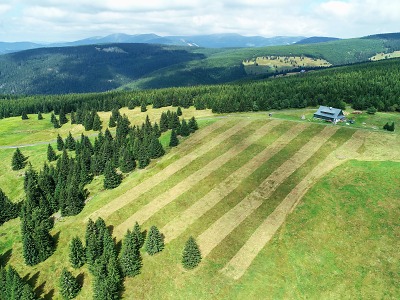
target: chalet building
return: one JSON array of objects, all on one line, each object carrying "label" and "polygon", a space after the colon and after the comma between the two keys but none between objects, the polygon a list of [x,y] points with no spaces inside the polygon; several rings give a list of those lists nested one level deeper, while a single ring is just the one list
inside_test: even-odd
[{"label": "chalet building", "polygon": [[335,123],[345,118],[345,117],[342,110],[340,109],[334,108],[332,107],[320,106],[317,112],[315,113],[314,114],[314,118],[317,118],[333,122],[334,123]]}]

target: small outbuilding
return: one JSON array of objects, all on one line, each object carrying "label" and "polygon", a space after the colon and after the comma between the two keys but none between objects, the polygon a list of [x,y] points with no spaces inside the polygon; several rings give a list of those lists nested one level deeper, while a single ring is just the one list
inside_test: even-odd
[{"label": "small outbuilding", "polygon": [[335,123],[345,118],[344,114],[342,110],[337,108],[322,106],[321,105],[316,113],[314,113],[314,118],[317,118],[333,122],[334,123]]}]

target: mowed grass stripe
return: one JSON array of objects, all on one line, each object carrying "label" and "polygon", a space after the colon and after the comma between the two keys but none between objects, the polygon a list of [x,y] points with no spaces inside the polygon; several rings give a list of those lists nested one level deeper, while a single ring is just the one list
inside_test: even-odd
[{"label": "mowed grass stripe", "polygon": [[[364,142],[364,132],[356,131],[351,139],[346,142],[338,149],[330,154],[321,162],[294,188],[256,230],[242,247],[230,261],[226,265],[221,271],[224,274],[237,280],[244,274],[258,254],[265,246],[284,222],[287,216],[295,207],[300,200],[312,185],[309,183],[314,182],[350,158],[357,157],[357,151]],[[347,153],[345,158],[338,153]]]},{"label": "mowed grass stripe", "polygon": [[202,168],[192,174],[164,193],[160,195],[147,204],[122,223],[115,228],[115,233],[117,236],[123,234],[128,229],[132,227],[135,222],[142,224],[161,209],[173,201],[203,179],[222,166],[265,135],[273,128],[283,122],[278,120],[269,122],[257,130],[247,138],[210,162]]},{"label": "mowed grass stripe", "polygon": [[[161,182],[145,193],[141,195],[138,199],[132,202],[115,212],[106,219],[108,223],[112,224],[116,227],[153,200],[160,195],[168,191],[180,182],[184,180],[195,172],[201,169],[211,161],[222,155],[230,149],[235,147],[242,142],[244,138],[253,135],[257,129],[266,124],[265,119],[261,120],[252,120],[250,124],[246,126],[233,135],[227,140],[211,149],[211,150],[198,157],[187,166],[174,174],[167,179]],[[173,202],[160,212],[159,212],[155,218],[151,218],[151,220],[159,218],[167,208],[176,205],[176,201]],[[209,189],[213,188],[218,182],[218,180],[207,183],[209,184]],[[167,222],[171,219],[169,215],[163,217]],[[219,172],[223,168],[231,163],[226,164],[215,172]],[[222,173],[222,178],[225,178],[229,174]],[[250,149],[259,143],[259,141],[252,145]],[[160,228],[163,226],[155,221]],[[233,126],[232,122],[229,126]],[[181,197],[186,194],[185,192]],[[153,222],[151,225],[155,225]]]},{"label": "mowed grass stripe", "polygon": [[[148,191],[155,186],[189,164],[199,156],[207,152],[221,142],[227,139],[249,123],[249,121],[245,121],[228,128],[212,139],[208,142],[190,152],[181,158],[175,161],[159,172],[158,172],[151,177],[142,182],[91,214],[85,220],[86,223],[89,218],[96,219],[99,217],[105,218],[134,200],[144,193]],[[225,121],[221,121],[212,124],[191,137],[187,142],[188,144],[192,145],[197,142],[203,140],[213,131],[224,125]]]},{"label": "mowed grass stripe", "polygon": [[215,223],[199,236],[197,240],[201,250],[203,257],[205,257],[231,232],[245,219],[262,204],[265,199],[269,197],[276,188],[298,168],[310,158],[338,129],[337,127],[329,127],[324,128],[319,134],[315,136],[308,142],[289,159],[271,174],[259,187],[246,197],[232,209],[218,220]]},{"label": "mowed grass stripe", "polygon": [[165,241],[168,242],[176,238],[192,224],[240,185],[243,180],[249,176],[263,163],[268,160],[277,153],[302,132],[308,125],[304,124],[300,124],[293,127],[287,132],[286,132],[273,143],[229,176],[217,186],[205,195],[180,215],[169,223],[161,230],[165,236]]}]

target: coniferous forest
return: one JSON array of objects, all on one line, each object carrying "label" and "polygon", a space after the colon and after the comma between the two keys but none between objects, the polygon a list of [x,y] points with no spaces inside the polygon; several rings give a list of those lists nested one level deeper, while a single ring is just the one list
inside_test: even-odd
[{"label": "coniferous forest", "polygon": [[[88,129],[99,125],[94,111],[109,111],[117,107],[135,107],[150,103],[154,108],[158,108],[172,105],[186,108],[193,105],[198,109],[210,108],[217,113],[237,112],[292,108],[301,108],[309,106],[324,105],[343,108],[346,103],[351,105],[355,109],[366,109],[373,106],[379,111],[395,111],[400,110],[400,87],[398,83],[399,73],[399,59],[364,63],[318,71],[311,71],[305,74],[262,80],[221,85],[189,87],[139,91],[114,91],[92,94],[72,94],[45,96],[22,96],[2,95],[0,102],[0,118],[4,118],[26,114],[54,112],[54,114],[62,116],[66,113],[72,113],[74,118],[78,119]],[[89,110],[93,115],[84,121],[81,115]],[[53,119],[55,127],[61,125],[62,120]]]}]

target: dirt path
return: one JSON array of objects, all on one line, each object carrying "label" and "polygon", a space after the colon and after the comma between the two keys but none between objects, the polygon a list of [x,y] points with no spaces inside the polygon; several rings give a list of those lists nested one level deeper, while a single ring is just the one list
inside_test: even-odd
[{"label": "dirt path", "polygon": [[[131,216],[126,220],[115,228],[115,235],[122,235],[137,222],[142,224],[157,212],[189,190],[195,185],[229,161],[265,135],[273,129],[277,125],[282,123],[282,121],[273,121],[267,123],[238,144],[231,148],[226,152],[211,161],[206,165],[183,180],[167,191],[158,196]],[[245,121],[240,123],[244,126],[248,123]]]},{"label": "dirt path", "polygon": [[[209,141],[166,167],[166,168],[147,179],[99,209],[86,218],[84,222],[87,222],[88,218],[96,219],[99,217],[105,218],[126,205],[135,200],[155,186],[186,166],[197,158],[210,150],[222,142],[228,139],[238,131],[250,123],[250,121],[246,121],[237,124],[234,126],[221,133]],[[198,141],[206,138],[211,132],[224,125],[226,121],[219,121],[209,126],[193,135],[186,143],[194,144]]]},{"label": "dirt path", "polygon": [[242,181],[253,173],[260,165],[268,160],[283,148],[307,127],[310,125],[306,124],[300,124],[293,127],[285,133],[269,146],[229,176],[180,215],[171,221],[161,230],[165,236],[165,241],[169,242],[176,238],[188,228],[192,224],[203,215],[217,204],[225,197],[238,187]]},{"label": "dirt path", "polygon": [[260,186],[224,215],[199,236],[197,240],[200,247],[203,258],[205,257],[246,218],[254,211],[276,190],[279,185],[311,157],[339,128],[331,127],[325,127],[320,133],[316,135],[300,149],[289,159],[271,174]]},{"label": "dirt path", "polygon": [[320,178],[341,164],[348,159],[353,158],[357,156],[357,151],[364,141],[364,135],[362,131],[358,131],[353,134],[352,138],[345,143],[335,151],[332,152],[325,160],[320,163],[293,189],[277,207],[256,230],[249,239],[237,253],[221,271],[221,272],[237,280],[245,273],[247,269],[258,254],[270,240],[284,222],[287,216],[295,207],[308,190]]}]

